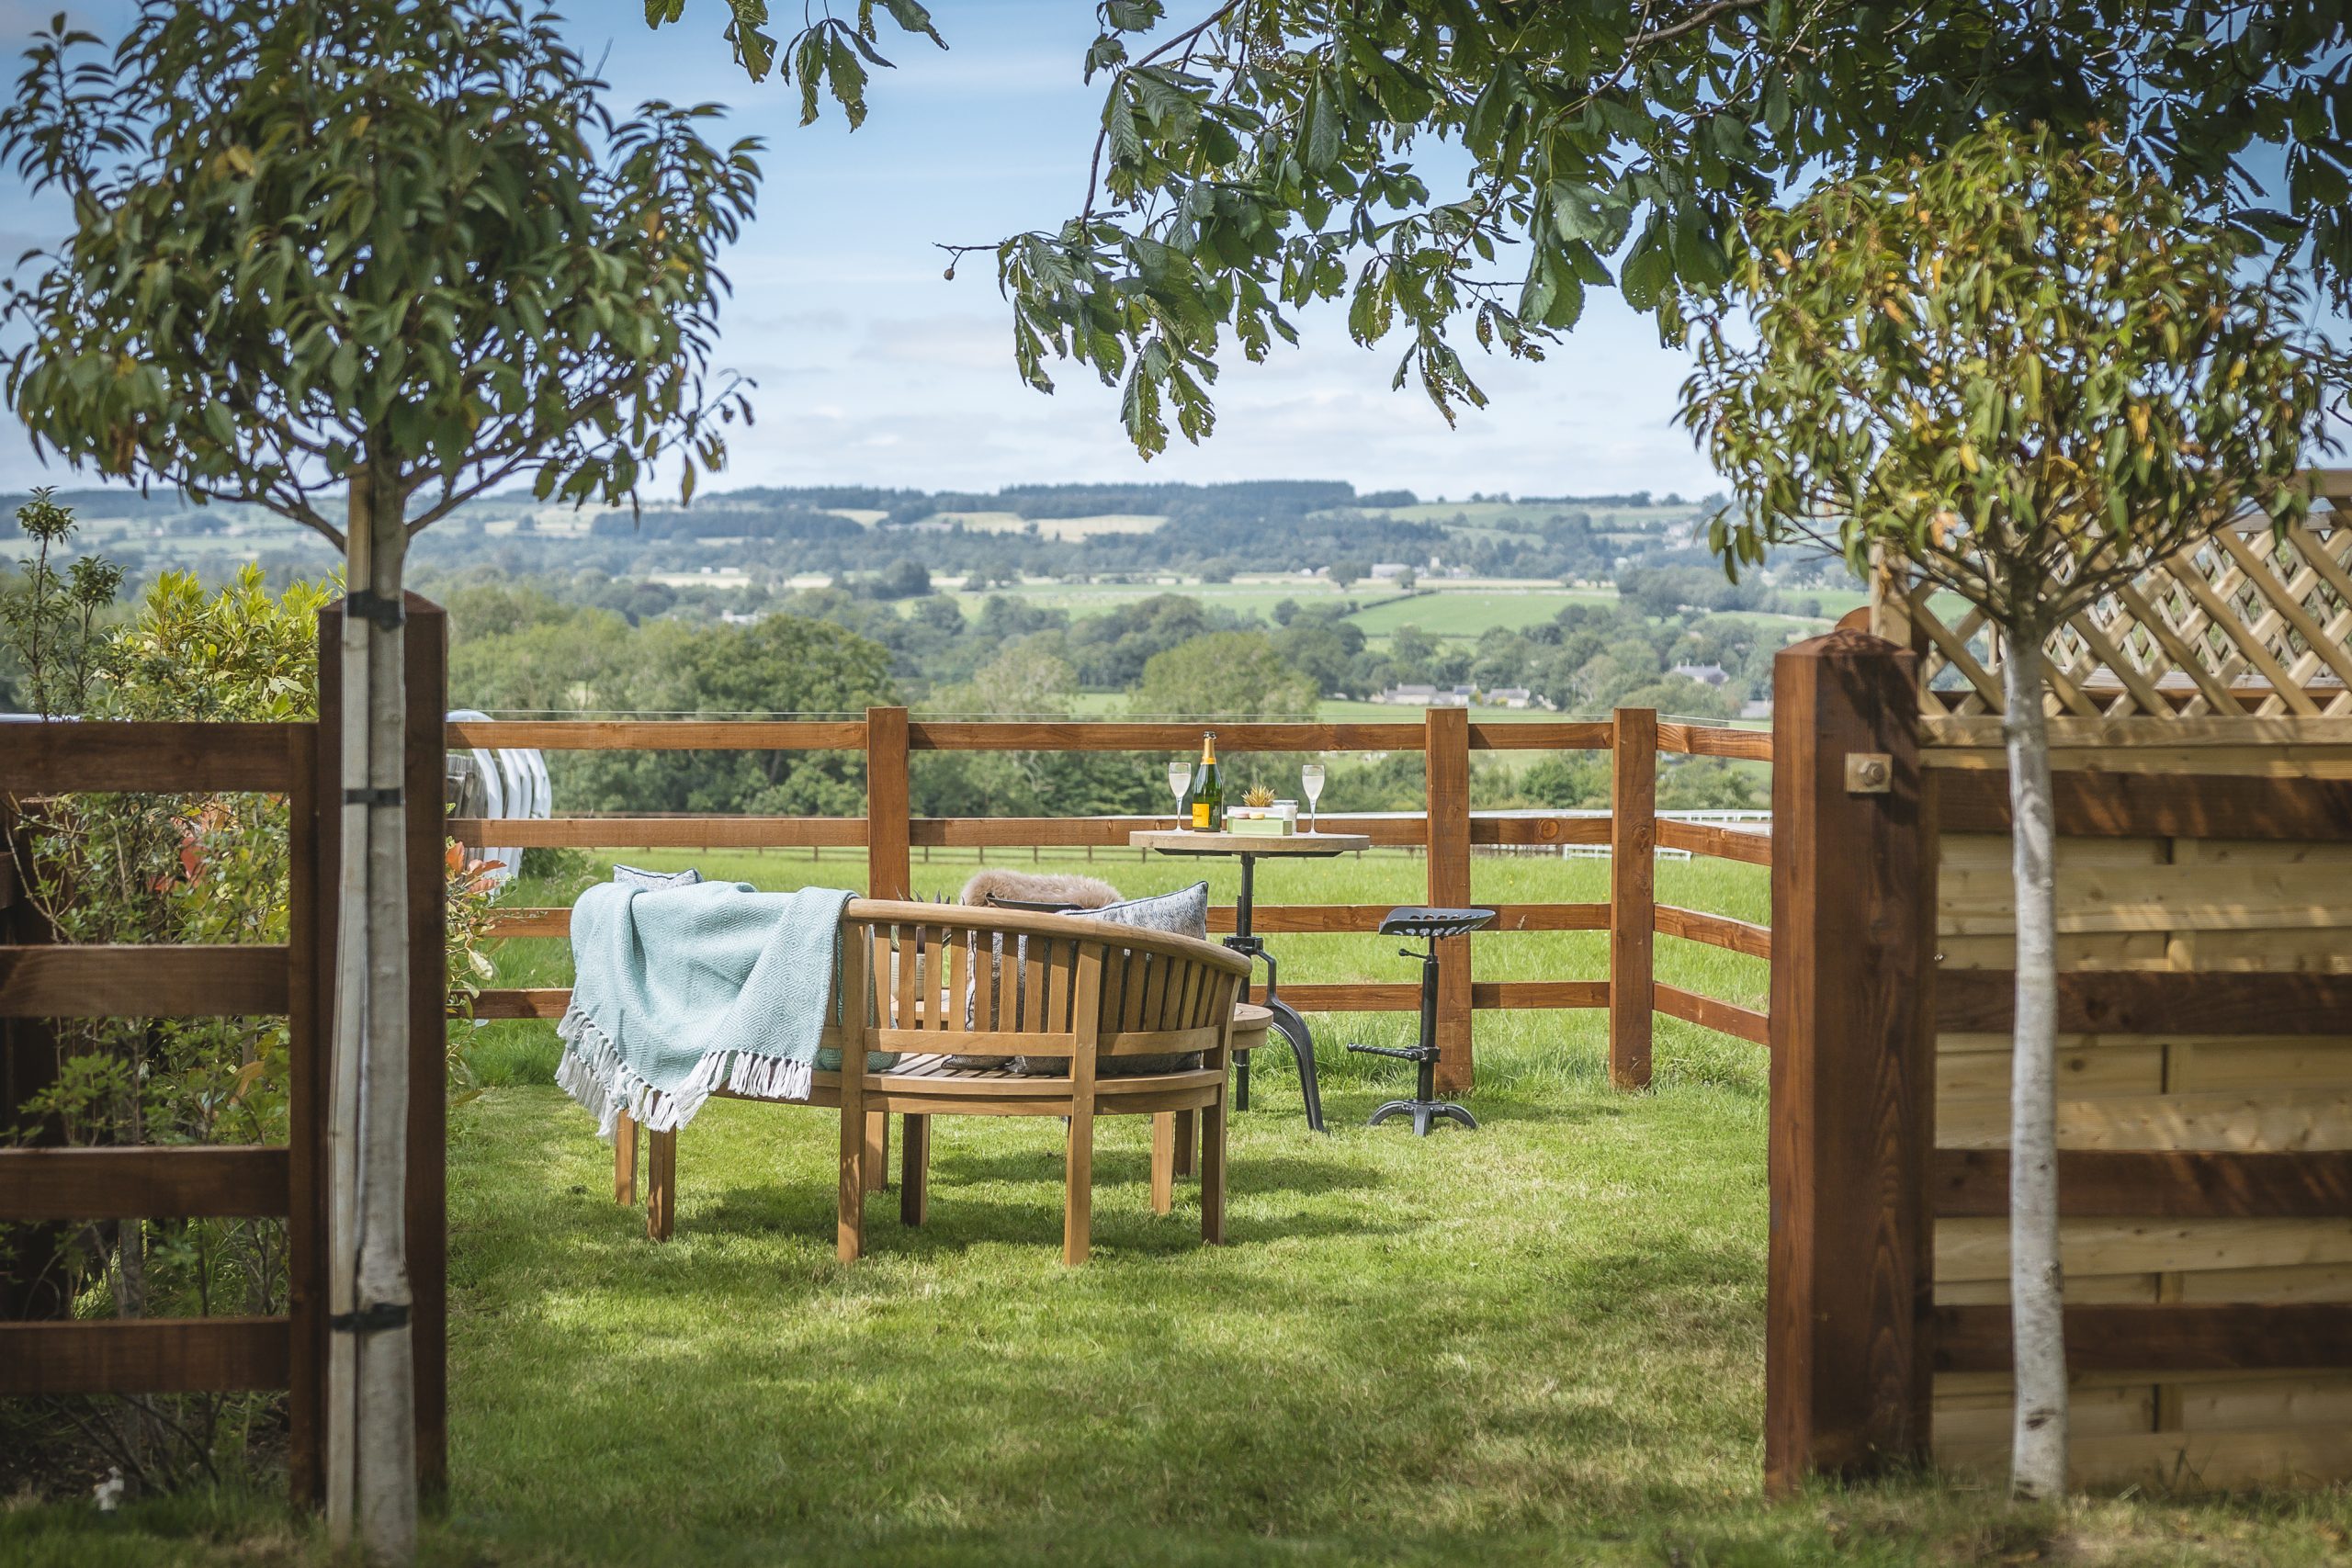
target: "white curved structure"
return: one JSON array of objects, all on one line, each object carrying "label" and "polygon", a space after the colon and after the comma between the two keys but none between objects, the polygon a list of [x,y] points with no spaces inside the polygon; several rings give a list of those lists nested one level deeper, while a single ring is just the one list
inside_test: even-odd
[{"label": "white curved structure", "polygon": [[[478,814],[486,818],[548,818],[551,814],[551,782],[542,756],[538,750],[472,748],[467,751],[473,764],[464,789],[477,792]],[[485,847],[477,852],[481,859],[501,863],[491,874],[494,886],[501,887],[518,872],[523,852],[520,847]],[[451,710],[446,716],[452,721],[487,721],[491,716],[478,710]],[[460,815],[473,814],[461,807]]]}]

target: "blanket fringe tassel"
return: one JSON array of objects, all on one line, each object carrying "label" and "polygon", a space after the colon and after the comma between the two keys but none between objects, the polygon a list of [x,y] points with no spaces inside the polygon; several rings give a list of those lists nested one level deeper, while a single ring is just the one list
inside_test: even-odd
[{"label": "blanket fringe tassel", "polygon": [[662,1091],[633,1071],[611,1041],[584,1012],[571,1008],[556,1030],[564,1048],[556,1071],[556,1083],[595,1119],[600,1137],[612,1141],[623,1111],[650,1132],[669,1132],[686,1125],[718,1088],[752,1098],[806,1101],[810,1094],[814,1064],[741,1051],[707,1053],[689,1079],[674,1091]]}]

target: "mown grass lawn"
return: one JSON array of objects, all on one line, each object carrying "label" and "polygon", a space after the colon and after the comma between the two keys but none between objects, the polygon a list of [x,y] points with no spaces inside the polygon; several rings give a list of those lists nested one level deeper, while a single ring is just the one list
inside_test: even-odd
[{"label": "mown grass lawn", "polygon": [[[1419,1140],[1358,1124],[1398,1074],[1338,1055],[1342,1038],[1401,1039],[1408,1020],[1329,1021],[1329,1138],[1304,1130],[1288,1069],[1265,1061],[1259,1106],[1234,1126],[1229,1247],[1201,1248],[1192,1190],[1167,1219],[1148,1213],[1144,1126],[1110,1123],[1098,1157],[1095,1258],[1077,1271],[1057,1263],[1060,1163],[1054,1123],[963,1119],[941,1124],[929,1226],[906,1231],[887,1198],[872,1203],[867,1258],[846,1268],[831,1256],[832,1124],[822,1113],[718,1101],[683,1135],[678,1239],[657,1247],[609,1196],[609,1153],[546,1077],[553,1044],[543,1025],[493,1025],[470,1041],[483,1088],[451,1116],[453,1495],[424,1541],[433,1563],[1125,1564],[2017,1562],[2319,1564],[2343,1562],[2352,1495],[2211,1502],[2143,1497],[2014,1514],[1984,1489],[1920,1478],[1768,1504],[1759,1496],[1764,1256],[1764,1061],[1756,1048],[1661,1021],[1657,1087],[1630,1097],[1606,1086],[1597,1014],[1483,1015],[1478,1036],[1482,1133]],[[266,1497],[219,1494],[144,1506],[107,1517],[56,1506],[0,1512],[0,1562],[51,1564],[319,1562],[320,1536]],[[1266,871],[1265,902],[1410,900],[1420,868],[1398,856]],[[1595,938],[1511,935],[1480,942],[1479,972],[1495,978],[1599,974]],[[1482,859],[1475,893],[1494,899],[1597,897],[1602,864]],[[1376,938],[1282,938],[1298,978],[1401,977],[1405,965]],[[1737,866],[1664,864],[1662,897],[1759,918],[1761,875]],[[1760,1001],[1761,965],[1668,942],[1662,975],[1736,1000]],[[706,870],[775,886],[856,880],[851,861],[701,856]],[[1193,874],[1170,863],[1098,862],[1096,869],[1141,892]],[[554,983],[561,953],[508,949],[509,983]],[[926,891],[953,886],[971,866],[917,866]]]}]

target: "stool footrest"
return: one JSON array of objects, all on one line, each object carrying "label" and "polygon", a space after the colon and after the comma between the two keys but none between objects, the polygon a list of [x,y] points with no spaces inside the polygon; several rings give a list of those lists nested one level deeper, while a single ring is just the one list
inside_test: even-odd
[{"label": "stool footrest", "polygon": [[1384,1056],[1414,1062],[1435,1061],[1440,1058],[1440,1051],[1434,1046],[1421,1046],[1399,1048],[1354,1043],[1348,1043],[1345,1048],[1349,1052]]}]

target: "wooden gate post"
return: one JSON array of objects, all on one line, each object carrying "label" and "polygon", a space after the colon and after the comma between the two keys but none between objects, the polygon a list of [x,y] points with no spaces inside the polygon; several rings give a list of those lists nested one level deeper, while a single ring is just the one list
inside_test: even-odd
[{"label": "wooden gate post", "polygon": [[[1462,908],[1471,904],[1471,882],[1468,719],[1466,707],[1430,707],[1425,716],[1425,776],[1427,801],[1427,897],[1432,908]],[[1468,1093],[1475,1082],[1471,937],[1443,939],[1435,944],[1441,956],[1435,1039],[1441,1052],[1435,1079],[1442,1093]]]},{"label": "wooden gate post", "polygon": [[1609,1061],[1611,1083],[1620,1089],[1645,1089],[1652,1077],[1655,997],[1654,988],[1657,719],[1655,709],[1618,709],[1613,712],[1611,765]]},{"label": "wooden gate post", "polygon": [[910,794],[909,775],[909,716],[906,707],[868,707],[865,719],[868,875],[867,897],[876,899],[906,899],[910,897]]},{"label": "wooden gate post", "polygon": [[[904,706],[876,706],[866,709],[866,776],[867,896],[872,898],[905,900],[911,897],[910,832],[911,813],[909,765],[909,713]],[[885,1190],[888,1177],[888,1112],[869,1111],[865,1132],[865,1177],[867,1190]]]},{"label": "wooden gate post", "polygon": [[[407,1260],[412,1290],[411,1328],[415,1382],[416,1449],[420,1492],[430,1501],[447,1490],[447,974],[446,811],[447,618],[443,609],[412,592],[404,595],[406,714],[403,791],[407,817],[410,981],[410,1096],[406,1167]],[[342,612],[339,602],[320,614],[317,854],[321,879],[314,943],[322,1041],[331,1044],[338,901],[332,894],[339,856],[342,789],[340,733]],[[325,1235],[327,1194],[322,1179],[315,1193],[297,1198],[314,1208],[320,1235]],[[309,1153],[322,1179],[327,1168],[324,1145],[326,1114],[315,1118],[317,1146]],[[321,1090],[333,1077],[322,1060],[316,1074]],[[323,1343],[315,1351],[324,1365]]]},{"label": "wooden gate post", "polygon": [[1917,749],[1917,657],[1891,643],[1856,631],[1838,631],[1790,647],[1775,659],[1769,1178],[1770,1203],[1765,1437],[1767,1490],[1783,1493],[1813,1472],[1856,1476],[1925,1457],[1930,1373],[1920,1327],[1932,1285],[1927,1213],[1933,1091],[1924,1000],[1932,951]]}]

